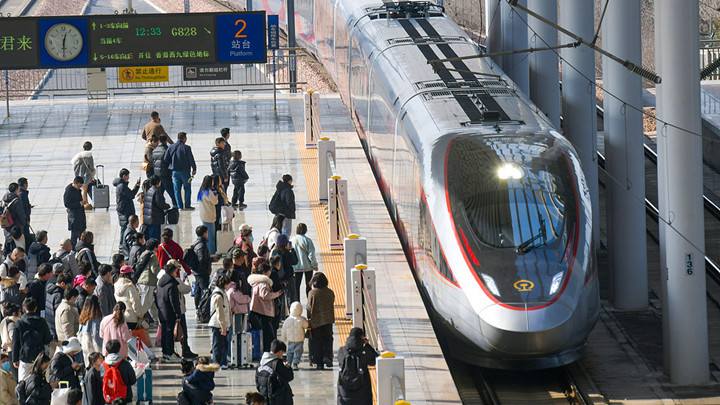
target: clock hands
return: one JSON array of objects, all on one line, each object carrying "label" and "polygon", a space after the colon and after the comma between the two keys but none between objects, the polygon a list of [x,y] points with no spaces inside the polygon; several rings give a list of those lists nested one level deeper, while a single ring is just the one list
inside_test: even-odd
[{"label": "clock hands", "polygon": [[65,42],[66,42],[67,32],[63,37],[62,44],[62,48],[61,48],[63,52],[63,56],[65,56],[66,51]]}]

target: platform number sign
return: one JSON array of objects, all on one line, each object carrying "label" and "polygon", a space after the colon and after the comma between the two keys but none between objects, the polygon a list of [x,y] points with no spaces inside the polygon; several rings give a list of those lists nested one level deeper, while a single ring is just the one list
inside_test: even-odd
[{"label": "platform number sign", "polygon": [[266,63],[266,22],[265,11],[239,14],[222,14],[217,16],[218,61],[232,63]]},{"label": "platform number sign", "polygon": [[279,49],[279,19],[278,15],[268,15],[267,17],[268,25],[267,29],[268,35],[268,49],[275,50]]},{"label": "platform number sign", "polygon": [[686,273],[689,275],[693,275],[694,271],[694,264],[693,253],[686,253],[685,256],[685,263]]}]

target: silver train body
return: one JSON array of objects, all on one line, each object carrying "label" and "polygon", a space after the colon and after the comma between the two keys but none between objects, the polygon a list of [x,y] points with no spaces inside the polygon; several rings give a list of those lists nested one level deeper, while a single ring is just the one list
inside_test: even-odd
[{"label": "silver train body", "polygon": [[[317,56],[331,74],[359,128],[360,135],[415,274],[447,354],[466,362],[488,367],[526,369],[553,367],[569,363],[581,356],[598,315],[599,293],[592,243],[592,216],[588,191],[577,154],[569,142],[559,134],[539,110],[489,58],[444,63],[436,72],[427,60],[479,54],[480,50],[452,20],[444,16],[439,8],[423,3],[384,3],[378,0],[296,0],[296,22],[299,41]],[[254,0],[254,7],[286,19],[284,4],[279,0]]]}]

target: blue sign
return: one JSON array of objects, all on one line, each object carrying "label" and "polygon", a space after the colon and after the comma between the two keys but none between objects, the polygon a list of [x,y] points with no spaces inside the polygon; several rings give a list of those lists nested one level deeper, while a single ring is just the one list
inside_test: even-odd
[{"label": "blue sign", "polygon": [[267,18],[268,26],[267,30],[268,34],[268,49],[275,50],[279,48],[279,15],[268,15]]},{"label": "blue sign", "polygon": [[83,18],[48,18],[50,19],[39,19],[39,36],[40,62],[41,66],[54,67],[88,65],[87,19]]},{"label": "blue sign", "polygon": [[222,14],[217,16],[217,39],[218,47],[217,60],[220,62],[237,63],[266,63],[267,58],[266,53],[266,22],[265,11],[239,14]]}]

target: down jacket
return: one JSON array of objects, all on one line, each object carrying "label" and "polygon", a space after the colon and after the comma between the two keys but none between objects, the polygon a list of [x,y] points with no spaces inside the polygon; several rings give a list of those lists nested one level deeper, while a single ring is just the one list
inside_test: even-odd
[{"label": "down jacket", "polygon": [[14,223],[22,229],[24,228],[27,222],[27,219],[24,211],[22,202],[19,196],[11,192],[7,192],[2,199],[2,201],[5,205],[10,207],[10,213]]},{"label": "down jacket", "polygon": [[231,322],[230,305],[228,298],[224,290],[218,287],[215,287],[211,299],[211,317],[208,326],[218,328],[227,331],[232,326]]},{"label": "down jacket", "polygon": [[120,228],[124,228],[127,227],[129,217],[136,214],[134,203],[134,201],[139,189],[138,185],[131,189],[129,186],[129,182],[118,177],[113,182],[116,192],[116,203],[117,205],[116,210],[118,214]]},{"label": "down jacket", "polygon": [[74,304],[72,304],[64,298],[56,310],[55,319],[55,327],[57,335],[59,341],[67,341],[71,337],[76,336],[79,329],[79,314]]},{"label": "down jacket", "polygon": [[272,291],[273,281],[267,276],[260,274],[251,274],[248,278],[248,282],[252,287],[252,297],[250,305],[250,311],[263,315],[271,317],[275,317],[275,312],[274,299],[280,296],[280,291],[274,292]]},{"label": "down jacket", "polygon": [[144,197],[143,212],[142,211],[143,219],[143,223],[147,225],[157,225],[164,224],[165,214],[165,210],[169,209],[170,205],[165,200],[163,192],[157,192],[159,189],[153,186],[145,193]]},{"label": "down jacket", "polygon": [[139,319],[141,319],[148,309],[143,307],[140,294],[138,289],[131,280],[130,280],[121,276],[114,285],[115,289],[115,297],[117,302],[122,302],[126,305],[125,318],[127,323],[137,323]]},{"label": "down jacket", "polygon": [[237,286],[235,282],[231,281],[228,286],[226,290],[230,304],[230,309],[233,314],[246,314],[248,311],[248,305],[251,301],[251,296],[242,293],[242,289]]},{"label": "down jacket", "polygon": [[[171,173],[164,173],[168,170],[167,167],[167,163],[164,162],[164,157],[165,153],[168,148],[167,144],[159,143],[157,147],[153,149],[152,154],[152,161],[154,170],[154,174],[161,177],[165,175],[169,175]],[[164,186],[167,187],[167,185]]]},{"label": "down jacket", "polygon": [[64,205],[66,209],[68,217],[68,231],[74,231],[81,232],[86,229],[86,219],[85,210],[83,205],[82,192],[74,187],[72,183],[66,187],[63,198]]},{"label": "down jacket", "polygon": [[281,180],[276,184],[276,190],[270,202],[269,209],[273,214],[283,214],[286,218],[295,219],[296,217],[295,195],[292,189],[294,186]]},{"label": "down jacket", "polygon": [[303,309],[301,303],[296,301],[291,304],[290,311],[291,315],[284,321],[280,336],[280,340],[287,342],[303,342],[305,338],[305,331],[309,325],[308,321],[302,314]]},{"label": "down jacket", "polygon": [[213,174],[220,176],[222,181],[229,179],[228,165],[224,151],[225,150],[220,148],[216,146],[212,148],[210,153],[211,159],[211,167]]},{"label": "down jacket", "polygon": [[96,170],[93,157],[91,151],[81,151],[74,156],[71,160],[72,166],[73,164],[74,176],[78,176],[83,177],[85,185],[94,179],[94,177]]},{"label": "down jacket", "polygon": [[173,322],[182,316],[182,311],[180,303],[180,296],[178,288],[179,283],[176,278],[166,273],[162,277],[157,285],[157,291],[156,295],[158,310],[160,321],[167,322]]}]

